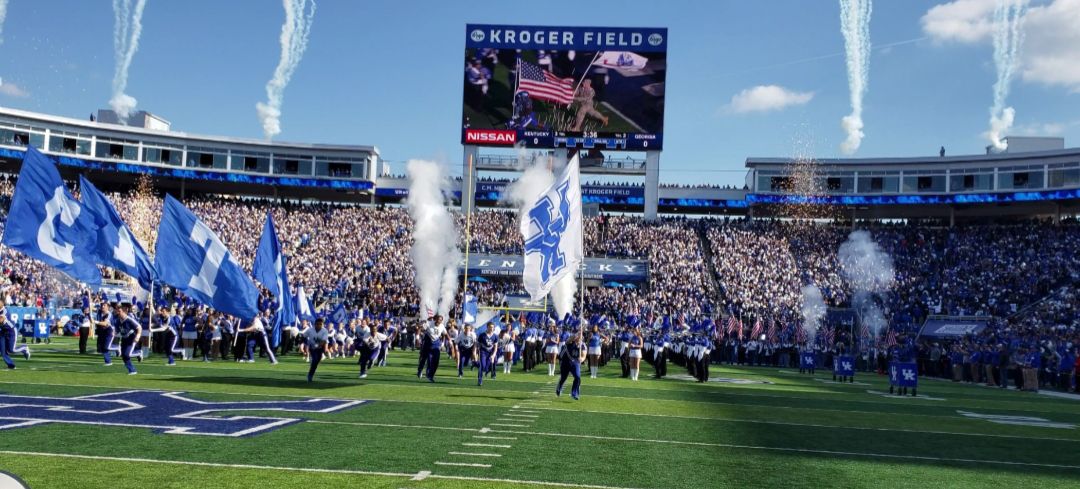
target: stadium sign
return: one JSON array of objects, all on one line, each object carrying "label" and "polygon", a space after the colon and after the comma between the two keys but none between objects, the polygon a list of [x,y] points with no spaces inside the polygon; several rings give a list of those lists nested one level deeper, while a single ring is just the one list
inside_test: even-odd
[{"label": "stadium sign", "polygon": [[921,336],[934,337],[962,337],[968,335],[977,334],[987,327],[988,323],[986,318],[957,318],[931,317],[926,320],[922,329]]},{"label": "stadium sign", "polygon": [[241,411],[272,411],[302,413],[330,413],[357,406],[369,401],[355,400],[312,399],[289,401],[214,402],[191,399],[178,392],[141,391],[137,390],[67,398],[61,397],[26,396],[0,394],[0,430],[33,426],[51,423],[147,428],[159,433],[231,437],[243,437],[264,433],[304,421],[300,418],[252,416],[222,416],[221,413]]},{"label": "stadium sign", "polygon": [[[642,282],[648,280],[648,262],[639,260],[596,258],[586,258],[578,273],[578,277],[608,281],[627,282]],[[469,254],[467,266],[460,269],[461,273],[467,272],[469,276],[520,277],[524,269],[524,259],[519,255]]]}]

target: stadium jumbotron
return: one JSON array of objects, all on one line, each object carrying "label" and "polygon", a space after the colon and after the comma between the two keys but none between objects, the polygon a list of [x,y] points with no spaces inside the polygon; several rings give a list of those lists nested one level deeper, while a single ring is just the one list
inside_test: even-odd
[{"label": "stadium jumbotron", "polygon": [[[1,52],[41,52],[56,63],[0,65],[0,359],[0,488],[224,487],[547,488],[629,489],[699,487],[1076,487],[1080,480],[1080,147],[1080,127],[1066,107],[1080,82],[1039,70],[1073,51],[1052,45],[1076,33],[1053,20],[1080,14],[1077,2],[1001,0],[896,6],[879,23],[905,40],[870,44],[870,0],[841,0],[839,12],[802,12],[806,26],[756,22],[776,9],[756,3],[639,9],[555,2],[587,18],[604,17],[623,27],[519,25],[530,16],[508,12],[506,24],[477,24],[460,12],[376,2],[366,7],[287,0],[279,38],[279,9],[214,4],[186,10],[135,0],[114,1],[113,45],[57,27],[42,35],[39,26],[83,9],[90,24],[102,13],[79,7],[0,1]],[[923,85],[925,65],[972,63],[953,43],[980,45],[998,69],[989,130],[969,136],[986,123],[984,101],[939,85]],[[398,39],[393,19],[453,26],[459,42],[446,43],[444,31],[411,31],[415,39],[387,50],[378,39]],[[93,65],[82,79],[64,65],[113,54],[112,78]],[[248,71],[272,75],[257,104],[249,102]],[[108,108],[85,114],[88,90],[108,91]],[[958,86],[990,85],[993,72],[956,74]],[[726,27],[727,60],[714,67],[717,22]],[[186,26],[185,42],[161,42],[164,22]],[[204,68],[229,58],[217,87],[206,86]],[[233,51],[264,35],[255,25],[275,28],[261,50]],[[909,74],[904,80],[868,78],[870,58],[881,72]],[[911,92],[940,104],[930,121]],[[937,131],[930,155],[907,147]],[[350,18],[372,19],[364,33],[341,25]],[[178,82],[201,87],[199,97],[181,97]],[[835,150],[810,151],[827,131]]]}]

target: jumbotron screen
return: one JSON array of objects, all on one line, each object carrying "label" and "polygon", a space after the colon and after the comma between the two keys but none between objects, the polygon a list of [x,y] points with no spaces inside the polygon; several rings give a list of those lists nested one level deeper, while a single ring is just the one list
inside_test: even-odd
[{"label": "jumbotron screen", "polygon": [[591,149],[658,150],[662,148],[667,38],[667,28],[618,28],[487,25],[471,24],[466,26],[466,43],[463,79],[462,143],[467,145],[506,146],[521,144],[533,148],[569,147]]}]

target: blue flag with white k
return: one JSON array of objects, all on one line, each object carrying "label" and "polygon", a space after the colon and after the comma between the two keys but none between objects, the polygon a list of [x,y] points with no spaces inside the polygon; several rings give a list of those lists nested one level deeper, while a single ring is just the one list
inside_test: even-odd
[{"label": "blue flag with white k", "polygon": [[91,216],[96,227],[96,245],[93,252],[98,264],[116,269],[136,279],[143,289],[149,290],[155,275],[155,271],[146,252],[135,238],[114,207],[105,196],[89,181],[80,175],[80,193],[84,211]]},{"label": "blue flag with white k", "polygon": [[258,293],[253,283],[215,233],[171,195],[166,195],[158,235],[155,258],[160,280],[189,296],[222,312],[247,320],[254,318],[258,313],[257,301]]},{"label": "blue flag with white k", "polygon": [[78,281],[94,286],[102,284],[101,275],[95,263],[92,253],[96,238],[93,219],[72,196],[64,184],[54,163],[33,147],[27,147],[10,206],[2,241],[4,245],[37,259],[63,272]]},{"label": "blue flag with white k", "polygon": [[276,229],[273,222],[272,215],[268,212],[253,264],[253,276],[276,297],[277,307],[275,314],[275,322],[271,338],[271,345],[277,345],[280,340],[281,329],[285,326],[297,323],[294,305],[291,296],[287,273],[286,258],[276,234]]}]

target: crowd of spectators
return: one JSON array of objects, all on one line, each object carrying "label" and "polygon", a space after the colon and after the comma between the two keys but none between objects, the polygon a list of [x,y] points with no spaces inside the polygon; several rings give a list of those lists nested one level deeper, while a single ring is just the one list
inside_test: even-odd
[{"label": "crowd of spectators", "polygon": [[[851,227],[803,222],[762,220],[662,219],[649,223],[637,217],[603,215],[585,218],[584,241],[586,256],[642,260],[648,263],[649,281],[637,284],[608,284],[587,289],[584,304],[588,316],[601,314],[611,318],[678,318],[689,323],[735,315],[748,326],[759,318],[782,327],[802,322],[803,286],[818,286],[828,307],[851,308],[853,293],[843,274],[837,251],[852,231]],[[874,241],[892,260],[896,273],[895,285],[878,299],[885,316],[897,331],[911,331],[931,315],[991,317],[990,326],[979,335],[936,345],[950,359],[955,351],[972,352],[1005,343],[1011,352],[1021,347],[1047,355],[1047,363],[1061,363],[1068,349],[1080,344],[1076,287],[1080,282],[1080,227],[1074,221],[1057,224],[1036,221],[1012,224],[945,227],[878,225],[868,229]],[[193,196],[184,201],[220,237],[242,266],[250,270],[265,216],[272,213],[287,257],[292,284],[303,287],[316,305],[343,301],[372,313],[400,316],[416,315],[418,301],[409,251],[412,242],[410,218],[403,208],[294,202],[219,196]],[[80,286],[58,272],[7,248],[0,251],[0,289],[6,304],[35,306],[76,304]],[[493,210],[476,212],[468,219],[456,213],[461,245],[472,253],[520,255],[523,247],[515,211]],[[109,195],[134,232],[151,252],[162,198],[127,192]],[[504,305],[508,295],[524,295],[519,281],[493,278],[486,282],[469,282],[484,305]],[[11,178],[0,179],[0,202],[6,209],[14,186]],[[919,352],[928,358],[934,343],[920,342]]]}]

